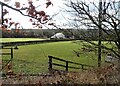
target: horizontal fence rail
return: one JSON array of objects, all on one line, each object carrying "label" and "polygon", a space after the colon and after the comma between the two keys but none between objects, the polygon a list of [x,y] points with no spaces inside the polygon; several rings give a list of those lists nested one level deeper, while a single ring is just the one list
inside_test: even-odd
[{"label": "horizontal fence rail", "polygon": [[0,55],[10,55],[12,60],[13,56],[13,48],[0,48],[0,49],[4,50],[2,49],[10,50],[10,52],[1,52]]},{"label": "horizontal fence rail", "polygon": [[[82,64],[70,61],[65,60],[51,56],[48,56],[49,60],[48,65],[49,63],[49,67],[48,68],[50,72],[53,68],[53,65],[63,67],[65,68],[65,71],[68,71],[68,68],[79,69],[84,69],[82,70],[87,69],[83,67],[87,66],[85,67],[92,67],[93,68],[95,66],[85,65],[87,64]],[[54,64],[53,59],[60,61],[65,62],[66,65],[61,64],[57,63],[55,63]],[[78,67],[75,67],[69,66],[69,63],[76,65],[80,65],[81,67],[82,68]]]}]

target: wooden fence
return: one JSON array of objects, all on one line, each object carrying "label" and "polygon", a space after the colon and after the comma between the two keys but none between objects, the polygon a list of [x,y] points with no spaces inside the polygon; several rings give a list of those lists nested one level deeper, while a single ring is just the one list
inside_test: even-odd
[{"label": "wooden fence", "polygon": [[11,51],[6,53],[7,52],[4,52],[0,53],[0,55],[10,55],[11,59],[13,58],[13,48],[0,48],[3,49],[1,50],[6,49]]},{"label": "wooden fence", "polygon": [[2,52],[4,51],[0,52],[0,55],[4,56],[2,55],[6,56],[4,55],[9,55],[10,57],[10,58],[6,64],[4,65],[2,65],[2,69],[4,69],[8,64],[8,63],[12,61],[13,57],[13,50],[14,48],[7,47],[5,48],[1,47],[0,49],[5,50],[5,49],[9,51],[10,52]]},{"label": "wooden fence", "polygon": [[[84,69],[82,70],[87,69],[83,67],[87,66],[85,67],[93,67],[95,66],[85,65],[87,64],[82,64],[70,61],[65,60],[51,56],[48,56],[49,60],[48,65],[49,63],[49,68],[48,68],[50,72],[53,68],[54,70],[53,65],[63,67],[65,68],[65,71],[68,71],[68,68],[77,69]],[[53,59],[60,61],[65,62],[66,65],[61,64],[57,63],[55,63],[54,64]],[[70,63],[76,65],[80,65],[82,67],[75,67],[69,66]]]}]

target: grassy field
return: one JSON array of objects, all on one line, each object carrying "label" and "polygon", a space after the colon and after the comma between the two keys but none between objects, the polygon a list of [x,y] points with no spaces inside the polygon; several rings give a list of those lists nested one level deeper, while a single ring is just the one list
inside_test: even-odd
[{"label": "grassy field", "polygon": [[39,40],[43,40],[45,39],[35,38],[2,38],[2,40],[1,38],[2,42],[13,42],[26,41],[34,41]]},{"label": "grassy field", "polygon": [[[21,72],[28,73],[42,73],[48,71],[48,55],[54,56],[60,58],[71,61],[80,63],[84,64],[97,66],[97,55],[93,52],[85,52],[82,54],[80,54],[80,57],[77,57],[75,53],[74,54],[73,50],[79,51],[78,50],[83,47],[79,44],[79,45],[75,43],[72,42],[74,41],[68,41],[70,42],[66,41],[68,42],[59,42],[47,43],[31,45],[19,46],[18,47],[19,49],[18,50],[14,50],[13,66],[13,70],[16,72],[21,73]],[[9,57],[4,57],[3,60],[8,58]],[[104,57],[103,60],[104,62]],[[81,50],[80,52],[82,52]]]}]

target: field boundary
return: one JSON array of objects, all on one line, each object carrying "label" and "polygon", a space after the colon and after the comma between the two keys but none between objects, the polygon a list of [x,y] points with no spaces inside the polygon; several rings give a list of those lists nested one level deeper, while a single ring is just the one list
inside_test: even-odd
[{"label": "field boundary", "polygon": [[33,44],[44,43],[55,42],[68,41],[77,40],[75,39],[63,39],[55,40],[51,39],[53,40],[41,40],[31,41],[27,41],[13,42],[4,42],[0,43],[2,46],[14,46],[27,45]]},{"label": "field boundary", "polygon": [[[63,67],[65,68],[65,71],[68,71],[68,68],[76,69],[80,69],[85,70],[87,69],[83,67],[86,67],[84,66],[92,68],[95,66],[92,66],[84,64],[77,63],[75,62],[69,61],[62,59],[51,56],[48,56],[49,60],[48,65],[49,63],[49,68],[48,66],[49,71],[53,70],[53,65]],[[52,59],[57,60],[64,62],[65,62],[65,65],[58,63],[54,63]],[[77,67],[69,66],[69,64],[72,64],[81,66],[82,67]]]}]

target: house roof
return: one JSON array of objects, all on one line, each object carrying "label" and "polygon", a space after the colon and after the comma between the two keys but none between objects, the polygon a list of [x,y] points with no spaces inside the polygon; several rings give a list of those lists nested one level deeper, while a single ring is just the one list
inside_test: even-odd
[{"label": "house roof", "polygon": [[57,33],[54,35],[50,37],[52,38],[65,38],[65,35],[62,33]]}]

